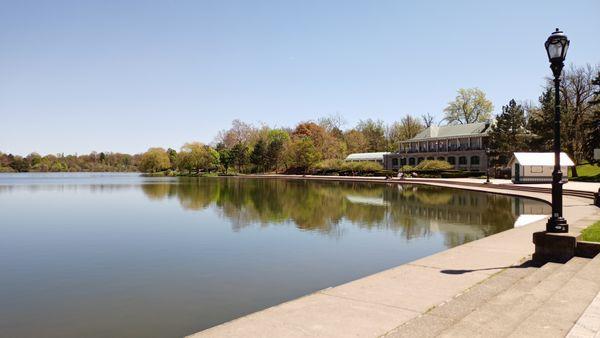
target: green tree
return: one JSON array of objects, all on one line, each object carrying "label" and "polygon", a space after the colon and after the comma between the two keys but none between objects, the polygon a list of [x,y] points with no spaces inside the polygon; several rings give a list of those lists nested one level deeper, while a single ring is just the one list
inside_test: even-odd
[{"label": "green tree", "polygon": [[273,169],[277,170],[277,166],[279,162],[283,148],[283,144],[280,140],[275,140],[270,142],[267,148],[266,155],[266,168],[269,170]]},{"label": "green tree", "polygon": [[178,160],[177,157],[177,151],[171,148],[169,148],[168,147],[167,152],[171,165],[170,169],[175,170],[177,167]]},{"label": "green tree", "polygon": [[285,145],[290,142],[290,136],[288,132],[282,129],[274,129],[269,131],[268,138],[268,145],[266,153],[266,169],[269,170],[275,169],[276,171],[283,160],[282,156]]},{"label": "green tree", "polygon": [[140,169],[144,172],[148,172],[152,173],[168,169],[171,165],[168,154],[164,149],[160,148],[151,148],[142,155],[140,163]]},{"label": "green tree", "polygon": [[219,151],[218,149],[219,157],[219,161],[223,168],[225,173],[229,173],[228,172],[229,167],[233,164],[233,158],[231,150],[223,147]]},{"label": "green tree", "polygon": [[267,159],[266,154],[267,154],[266,143],[263,139],[259,139],[255,145],[250,155],[250,161],[255,167],[258,172],[264,172],[266,160]]},{"label": "green tree", "polygon": [[528,134],[526,128],[525,110],[522,105],[518,104],[513,98],[507,105],[502,107],[502,113],[496,117],[496,124],[492,126],[489,135],[490,148],[497,152],[499,156],[498,164],[507,164],[512,152],[527,150],[527,144]]},{"label": "green tree", "polygon": [[184,169],[190,172],[194,171],[199,174],[201,170],[209,171],[215,168],[219,162],[219,153],[211,147],[198,142],[193,142],[191,143],[187,143],[182,147],[178,157],[179,161],[178,165],[180,169]]},{"label": "green tree", "polygon": [[268,132],[268,142],[271,143],[275,141],[279,142],[279,143],[283,144],[290,141],[290,136],[288,132],[286,130],[282,129],[273,129]]},{"label": "green tree", "polygon": [[467,124],[470,123],[481,122],[490,119],[493,108],[492,102],[487,99],[485,93],[481,90],[477,88],[462,88],[458,90],[458,94],[454,101],[449,102],[447,107],[444,109],[445,115],[445,120],[449,123]]},{"label": "green tree", "polygon": [[367,152],[369,145],[367,140],[365,136],[359,131],[355,129],[351,129],[344,133],[344,138],[346,146],[348,153],[360,153]]},{"label": "green tree", "polygon": [[40,154],[33,152],[26,157],[26,159],[29,163],[31,167],[31,169],[35,170],[39,170],[40,165],[42,161],[42,157]]},{"label": "green tree", "polygon": [[11,161],[9,165],[14,171],[19,172],[25,172],[29,171],[30,165],[28,161],[22,157],[21,156],[17,156],[9,155],[9,158],[12,157]]},{"label": "green tree", "polygon": [[232,147],[231,151],[231,155],[233,160],[233,164],[237,166],[238,170],[238,172],[242,172],[242,167],[248,163],[248,150],[246,146],[245,146],[241,143],[237,143]]},{"label": "green tree", "polygon": [[[527,126],[532,135],[528,147],[533,151],[539,151],[543,152],[552,150],[553,138],[554,105],[554,90],[548,86],[538,99],[538,106],[530,107],[527,118]],[[563,133],[560,137],[564,137]]]},{"label": "green tree", "polygon": [[293,140],[291,144],[291,152],[293,160],[293,166],[303,170],[304,172],[321,159],[321,155],[314,144],[313,140],[307,137],[301,137]]}]

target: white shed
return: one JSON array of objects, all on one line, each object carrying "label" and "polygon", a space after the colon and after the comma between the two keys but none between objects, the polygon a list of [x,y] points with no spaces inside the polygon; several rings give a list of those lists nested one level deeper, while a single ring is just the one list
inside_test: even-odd
[{"label": "white shed", "polygon": [[[515,152],[508,163],[511,168],[512,183],[552,183],[552,174],[554,166],[554,153],[550,152]],[[560,154],[560,160],[561,170],[563,174],[563,182],[567,181],[569,166],[574,166],[573,162],[566,153],[562,152]]]}]

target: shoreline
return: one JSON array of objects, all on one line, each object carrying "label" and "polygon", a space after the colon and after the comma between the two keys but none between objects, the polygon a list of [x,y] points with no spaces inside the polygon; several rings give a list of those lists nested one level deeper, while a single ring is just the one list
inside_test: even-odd
[{"label": "shoreline", "polygon": [[[510,267],[517,266],[529,258],[535,249],[532,240],[533,233],[545,229],[546,219],[508,230],[471,242],[346,283],[315,292],[238,318],[193,334],[187,337],[210,337],[231,336],[235,337],[264,336],[294,337],[299,336],[381,336],[441,305],[494,275]],[[548,193],[507,189],[486,184],[464,184],[437,179],[433,182],[425,179],[392,179],[365,177],[341,177],[298,175],[246,175],[237,177],[242,179],[259,178],[357,182],[387,184],[420,184],[494,193],[535,199],[549,204],[552,198]],[[594,206],[588,198],[579,196],[564,196],[564,212],[573,232],[577,233],[600,218],[600,208]],[[451,271],[469,271],[460,274]]]},{"label": "shoreline", "polygon": [[[401,184],[424,185],[443,187],[474,191],[482,191],[503,195],[529,198],[549,204],[551,204],[551,198],[545,198],[541,197],[537,194],[523,194],[524,192],[505,190],[496,191],[495,187],[491,189],[488,185],[481,183],[481,187],[470,185],[464,185],[450,181],[446,179],[386,179],[382,177],[343,176],[326,176],[304,175],[287,175],[279,174],[265,175],[256,174],[252,175],[246,175],[234,176],[240,178],[266,178],[271,179],[306,180],[323,181],[346,182],[389,184]],[[481,190],[481,188],[488,188],[485,190]]]}]

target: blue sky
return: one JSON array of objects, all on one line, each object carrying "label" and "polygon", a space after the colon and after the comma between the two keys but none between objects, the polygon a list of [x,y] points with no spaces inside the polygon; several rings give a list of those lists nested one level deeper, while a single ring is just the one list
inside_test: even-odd
[{"label": "blue sky", "polygon": [[0,0],[0,151],[24,154],[34,151],[42,153],[105,151],[140,152],[151,146],[179,148],[186,141],[209,142],[234,119],[279,126],[290,126],[299,121],[340,113],[352,127],[359,119],[373,118],[391,122],[408,113],[418,115],[428,112],[438,116],[460,87],[480,87],[495,104],[495,113],[510,99],[536,100],[549,70],[542,42],[555,27],[562,28],[572,41],[567,61],[580,65],[600,63],[600,1],[412,1],[214,1],[22,1]]}]

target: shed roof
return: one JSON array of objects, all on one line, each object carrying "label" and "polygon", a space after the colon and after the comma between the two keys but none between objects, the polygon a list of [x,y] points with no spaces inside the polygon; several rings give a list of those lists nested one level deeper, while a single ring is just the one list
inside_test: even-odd
[{"label": "shed roof", "polygon": [[438,138],[453,137],[462,136],[483,135],[487,134],[489,129],[490,123],[486,122],[477,122],[479,123],[461,124],[441,126],[431,126],[422,131],[410,140],[419,140],[431,138]]},{"label": "shed roof", "polygon": [[[519,164],[524,165],[549,166],[554,166],[554,152],[515,152],[512,157],[510,163],[514,162],[516,160]],[[574,163],[565,152],[560,152],[560,162],[561,166],[574,166]]]},{"label": "shed roof", "polygon": [[390,152],[374,152],[370,153],[354,153],[347,156],[346,159],[347,160],[361,161],[362,160],[366,161],[379,160],[383,160],[383,156],[387,154],[390,154]]}]

